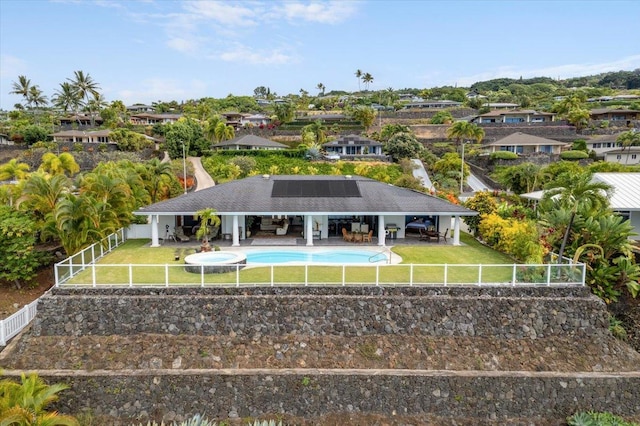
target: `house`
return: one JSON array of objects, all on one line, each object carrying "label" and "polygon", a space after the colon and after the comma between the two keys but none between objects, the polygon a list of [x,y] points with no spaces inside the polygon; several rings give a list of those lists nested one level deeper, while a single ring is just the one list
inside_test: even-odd
[{"label": "house", "polygon": [[536,136],[520,132],[517,132],[491,143],[484,144],[483,147],[487,148],[489,152],[504,151],[514,152],[518,154],[529,154],[538,152],[552,154],[560,154],[563,148],[569,147],[570,144]]},{"label": "house", "polygon": [[0,145],[13,145],[13,141],[10,140],[7,134],[0,134]]},{"label": "house", "polygon": [[[610,185],[613,189],[613,194],[610,200],[610,208],[629,221],[630,225],[634,228],[635,233],[640,234],[640,173],[594,173],[592,180],[595,182],[602,182]],[[634,235],[629,238],[640,241],[640,235]],[[640,158],[640,151],[638,151],[639,156]]]},{"label": "house", "polygon": [[596,156],[603,158],[606,152],[613,150],[622,146],[621,142],[617,142],[617,138],[624,132],[618,132],[618,133],[606,135],[599,135],[592,138],[585,142],[588,150],[595,152]]},{"label": "house", "polygon": [[133,114],[144,113],[151,113],[155,112],[155,107],[149,105],[141,104],[136,103],[130,106],[127,106],[126,108],[128,112]]},{"label": "house", "polygon": [[[609,201],[611,209],[629,221],[633,228],[635,233],[640,234],[640,173],[595,173],[592,178],[592,182],[602,182],[610,185],[613,189],[612,195]],[[536,191],[530,193],[520,194],[522,198],[538,202],[544,197],[544,191]],[[640,235],[633,235],[629,239],[640,240]]]},{"label": "house", "polygon": [[590,111],[590,118],[593,120],[622,121],[630,122],[631,121],[640,120],[640,111],[624,109],[620,109],[598,108]]},{"label": "house", "polygon": [[265,126],[271,123],[271,118],[265,115],[261,114],[242,114],[239,119],[239,126],[244,127],[256,127]]},{"label": "house", "polygon": [[496,103],[487,103],[483,104],[483,106],[493,110],[496,109],[517,109],[521,105],[513,103],[498,102]]},{"label": "house", "polygon": [[[54,142],[75,143],[116,143],[109,138],[109,136],[112,132],[112,130],[107,129],[90,131],[74,130],[62,131],[51,134]],[[142,135],[148,140],[155,142],[159,142],[156,139],[146,135]]]},{"label": "house", "polygon": [[550,113],[540,112],[533,110],[525,110],[515,109],[513,110],[494,110],[484,114],[479,115],[477,121],[479,124],[494,123],[534,123],[551,122],[555,121],[555,113]]},{"label": "house", "polygon": [[276,150],[287,149],[288,146],[271,140],[250,134],[250,135],[239,136],[230,140],[220,142],[212,146],[213,149],[236,150],[246,149],[253,150]]},{"label": "house", "polygon": [[[86,115],[82,114],[75,114],[70,116],[60,118],[60,126],[68,128],[75,125],[84,127],[92,125],[92,120],[91,116]],[[103,119],[98,115],[93,116],[93,122],[96,126],[100,126],[103,122]]]},{"label": "house", "polygon": [[335,140],[323,144],[323,148],[327,153],[341,155],[339,156],[352,155],[383,155],[382,147],[383,147],[382,143],[358,135],[352,134],[341,136]]},{"label": "house", "polygon": [[446,108],[459,107],[463,104],[460,102],[448,100],[428,100],[426,101],[416,101],[408,103],[402,109],[424,109],[422,108],[431,109],[442,109]]},{"label": "house", "polygon": [[133,214],[150,216],[150,235],[153,247],[159,246],[159,229],[167,229],[177,226],[188,226],[197,212],[206,208],[214,208],[221,219],[220,233],[232,239],[232,246],[238,246],[240,239],[245,239],[246,224],[250,222],[273,223],[274,217],[301,224],[307,246],[313,246],[313,238],[341,238],[342,228],[366,225],[368,230],[373,230],[379,245],[384,246],[388,234],[391,239],[405,237],[405,226],[416,217],[429,217],[438,232],[444,232],[450,228],[453,219],[453,245],[460,245],[461,216],[475,216],[476,212],[431,195],[358,176],[318,175],[262,175],[228,182],[141,208]]},{"label": "house", "polygon": [[182,116],[182,114],[171,114],[165,113],[161,114],[145,113],[138,113],[140,114],[135,114],[130,117],[130,122],[135,125],[142,125],[146,126],[158,124],[165,124],[174,123],[178,121]]},{"label": "house", "polygon": [[84,143],[113,143],[109,138],[110,130],[107,129],[103,130],[90,131],[74,130],[62,131],[51,134],[54,142]]},{"label": "house", "polygon": [[631,146],[626,148],[619,148],[613,149],[604,153],[604,160],[607,162],[620,163],[618,164],[631,165],[640,164],[640,146]]}]

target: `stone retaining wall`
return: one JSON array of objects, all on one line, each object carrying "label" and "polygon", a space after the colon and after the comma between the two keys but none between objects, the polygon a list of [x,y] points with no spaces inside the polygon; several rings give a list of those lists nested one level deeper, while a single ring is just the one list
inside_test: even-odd
[{"label": "stone retaining wall", "polygon": [[422,287],[388,288],[378,287],[301,287],[295,288],[232,288],[228,289],[202,288],[71,290],[59,289],[41,298],[33,331],[37,335],[99,335],[149,333],[200,335],[234,334],[247,336],[292,334],[357,336],[381,334],[395,334],[441,336],[489,336],[507,338],[533,338],[555,336],[601,336],[607,333],[608,318],[604,304],[585,288],[485,287],[426,288]]},{"label": "stone retaining wall", "polygon": [[427,414],[448,418],[476,419],[474,424],[501,424],[500,419],[518,418],[529,419],[534,425],[537,418],[562,420],[574,412],[587,409],[611,412],[626,416],[639,416],[640,402],[636,395],[640,386],[640,373],[616,374],[567,374],[524,372],[520,373],[380,370],[259,370],[192,371],[148,370],[125,372],[40,372],[48,382],[63,382],[72,386],[56,406],[61,412],[78,413],[89,408],[94,415],[105,415],[115,419],[148,419],[180,420],[198,413],[217,419],[263,416],[270,413],[311,418],[335,413],[356,414],[360,413],[385,415],[390,419],[396,416],[418,416]]}]

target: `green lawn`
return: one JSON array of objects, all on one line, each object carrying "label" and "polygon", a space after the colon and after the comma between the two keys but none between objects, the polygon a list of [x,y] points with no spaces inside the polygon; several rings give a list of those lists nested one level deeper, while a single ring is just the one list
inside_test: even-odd
[{"label": "green lawn", "polygon": [[[147,248],[148,240],[129,240],[100,260],[95,268],[89,268],[73,277],[68,283],[78,285],[92,285],[94,281],[100,284],[125,285],[164,285],[167,281],[173,284],[198,285],[231,285],[246,284],[269,285],[273,283],[280,285],[297,285],[306,282],[310,285],[374,284],[378,281],[381,285],[404,284],[444,283],[446,273],[446,282],[451,284],[462,283],[478,283],[509,282],[513,274],[513,262],[510,258],[480,244],[469,235],[461,234],[462,246],[431,245],[422,243],[412,246],[397,246],[392,250],[404,260],[398,265],[359,266],[297,266],[255,267],[241,269],[239,273],[201,274],[186,272],[183,267],[184,256],[193,253],[196,249],[177,249],[181,259],[175,262],[176,247]],[[64,276],[67,268],[61,268],[58,276]],[[481,272],[476,264],[483,264]],[[458,266],[447,268],[445,264]]]}]

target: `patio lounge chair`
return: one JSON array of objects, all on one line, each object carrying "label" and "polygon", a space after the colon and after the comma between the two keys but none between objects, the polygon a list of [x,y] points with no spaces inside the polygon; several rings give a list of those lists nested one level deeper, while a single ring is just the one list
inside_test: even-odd
[{"label": "patio lounge chair", "polygon": [[439,234],[440,237],[443,238],[444,242],[447,243],[447,235],[449,231],[448,227],[445,231],[445,232]]},{"label": "patio lounge chair", "polygon": [[282,236],[287,234],[289,225],[288,221],[285,221],[283,225],[275,230],[276,235]]},{"label": "patio lounge chair", "polygon": [[180,226],[174,228],[174,234],[177,239],[181,242],[186,242],[190,241],[190,237],[186,236],[182,227]]}]

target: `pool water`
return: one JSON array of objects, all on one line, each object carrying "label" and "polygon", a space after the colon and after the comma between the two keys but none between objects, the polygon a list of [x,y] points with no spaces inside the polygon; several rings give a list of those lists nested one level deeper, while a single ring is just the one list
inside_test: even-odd
[{"label": "pool water", "polygon": [[270,264],[293,263],[309,263],[332,264],[361,264],[386,263],[387,257],[384,253],[362,250],[357,251],[349,250],[317,251],[309,252],[294,250],[258,250],[254,251],[246,251],[247,264]]}]

